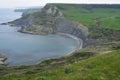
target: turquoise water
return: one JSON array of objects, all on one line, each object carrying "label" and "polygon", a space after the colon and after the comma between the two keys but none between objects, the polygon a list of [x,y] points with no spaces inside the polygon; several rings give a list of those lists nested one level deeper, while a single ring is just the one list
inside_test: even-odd
[{"label": "turquoise water", "polygon": [[[61,56],[63,56],[75,49],[78,45],[76,40],[66,36],[58,35],[34,35],[21,33],[17,32],[18,28],[16,27],[11,27],[8,25],[0,25],[0,52],[4,53],[4,55],[6,55],[8,59],[7,60],[5,63],[11,65],[28,65],[35,64],[39,62],[44,59],[60,57]],[[1,19],[1,16],[0,17],[0,22],[4,22],[6,17],[6,21],[14,20],[15,19],[19,17],[20,17],[21,13],[16,13],[11,10],[10,9],[9,11],[11,11],[11,15],[10,13],[9,16],[5,17],[4,16],[8,15],[8,10],[7,11]],[[0,12],[0,16],[1,14],[1,10]],[[8,18],[11,17],[12,15],[12,18]],[[1,20],[3,19],[3,21]]]}]

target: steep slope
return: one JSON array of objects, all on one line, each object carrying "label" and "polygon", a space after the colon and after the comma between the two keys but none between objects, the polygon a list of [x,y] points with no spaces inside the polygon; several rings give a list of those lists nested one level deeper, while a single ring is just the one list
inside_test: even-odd
[{"label": "steep slope", "polygon": [[[11,72],[11,75],[1,76],[0,77],[1,80],[119,80],[120,78],[120,63],[119,65],[120,61],[120,50],[118,50],[116,51],[110,52],[110,53],[97,56],[89,58],[90,59],[86,59],[79,61],[77,61],[73,63],[67,64],[63,66],[62,66],[49,70],[43,72],[39,71],[39,67],[38,69],[33,69],[34,72],[31,71],[31,69],[35,67],[30,67],[32,68],[27,70],[27,65],[25,68],[24,66],[20,68],[18,67],[14,68],[16,69],[12,71],[14,72],[13,76]],[[27,71],[28,70],[28,72],[27,73],[21,74],[19,76],[19,73],[15,74],[17,71],[18,69],[18,72],[21,68],[21,70],[23,69]],[[1,74],[6,74],[4,68],[2,69],[1,67],[1,69],[3,73]],[[9,69],[14,69],[12,68],[11,68]],[[36,70],[37,72],[37,73],[35,72]]]},{"label": "steep slope", "polygon": [[51,4],[47,4],[45,7],[40,10],[36,12],[30,13],[23,13],[22,18],[16,20],[9,24],[20,26],[22,27],[21,32],[31,33],[36,34],[47,34],[60,33],[58,32],[62,33],[66,33],[74,35],[80,38],[84,41],[85,41],[88,34],[88,30],[87,27],[86,27],[83,25],[79,23],[68,19],[64,17],[64,14],[55,6]]},{"label": "steep slope", "polygon": [[[87,37],[89,39],[95,39],[113,41],[119,41],[120,39],[120,35],[117,34],[120,34],[120,22],[119,24],[120,18],[119,19],[120,9],[120,5],[112,4],[111,5],[107,4],[98,4],[100,5],[92,4],[47,4],[45,7],[34,12],[30,11],[26,11],[25,14],[24,12],[22,18],[16,20],[11,23],[13,23],[18,26],[18,25],[23,27],[22,28],[21,32],[25,32],[35,34],[45,34],[61,32],[70,34],[74,35],[83,39],[83,41],[86,41]],[[89,33],[88,31],[89,28]]]},{"label": "steep slope", "polygon": [[52,4],[58,7],[62,12],[67,19],[77,21],[83,24],[88,27],[89,31],[89,35],[88,38],[91,39],[96,39],[112,41],[112,40],[119,41],[120,41],[120,14],[119,16],[120,12],[120,4]]}]

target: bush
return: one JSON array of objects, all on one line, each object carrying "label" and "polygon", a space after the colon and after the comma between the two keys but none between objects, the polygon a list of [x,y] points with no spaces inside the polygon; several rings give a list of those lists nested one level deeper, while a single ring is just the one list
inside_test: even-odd
[{"label": "bush", "polygon": [[25,72],[25,74],[35,74],[37,72],[32,71],[29,71]]},{"label": "bush", "polygon": [[74,71],[74,69],[72,68],[65,68],[65,71],[63,71],[67,74],[68,74]]},{"label": "bush", "polygon": [[89,57],[94,56],[95,53],[91,52],[76,52],[74,56],[75,57],[77,58],[82,57]]},{"label": "bush", "polygon": [[120,49],[120,44],[114,44],[116,45],[112,45],[112,49],[115,50],[116,50]]},{"label": "bush", "polygon": [[92,52],[77,52],[72,55],[73,56],[68,57],[68,60],[67,61],[71,63],[75,62],[76,61],[80,60],[94,56],[96,53]]}]

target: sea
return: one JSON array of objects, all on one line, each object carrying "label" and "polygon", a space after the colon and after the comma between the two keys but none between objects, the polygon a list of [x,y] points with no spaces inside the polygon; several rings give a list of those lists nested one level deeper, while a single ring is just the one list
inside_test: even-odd
[{"label": "sea", "polygon": [[[70,37],[63,35],[65,36],[58,34],[40,35],[36,35],[21,33],[17,31],[21,28],[20,27],[14,26],[15,27],[8,25],[0,25],[0,53],[1,53],[7,57],[7,60],[4,62],[9,66],[13,66],[30,65],[34,65],[39,63],[44,60],[49,59],[61,57],[66,55],[77,48],[78,46],[78,42],[74,39]],[[12,21],[21,17],[22,13],[23,12],[14,12],[14,9],[0,9],[0,23],[5,23],[11,21]]]}]

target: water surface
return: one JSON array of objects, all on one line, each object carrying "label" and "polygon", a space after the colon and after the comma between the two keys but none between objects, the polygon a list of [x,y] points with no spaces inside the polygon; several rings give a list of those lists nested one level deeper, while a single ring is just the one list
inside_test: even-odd
[{"label": "water surface", "polygon": [[[39,63],[41,60],[49,58],[54,58],[58,57],[63,56],[74,50],[78,45],[76,40],[66,36],[60,35],[37,35],[25,34],[17,32],[18,28],[16,27],[11,27],[8,25],[0,25],[0,52],[4,53],[7,57],[8,58],[6,62],[4,63],[11,65],[27,65]],[[0,16],[0,23],[10,21],[15,19],[19,17],[20,17],[21,13],[16,12],[18,13],[13,12],[13,10],[5,11],[7,10],[2,10],[3,12],[0,11],[0,15],[3,17]],[[9,14],[10,13],[12,14]]]}]

